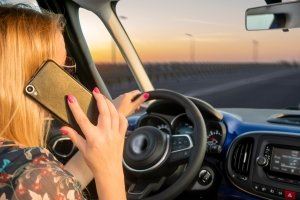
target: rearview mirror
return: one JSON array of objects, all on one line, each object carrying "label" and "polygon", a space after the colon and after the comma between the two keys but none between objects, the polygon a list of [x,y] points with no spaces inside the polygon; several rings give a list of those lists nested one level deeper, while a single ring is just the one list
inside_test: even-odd
[{"label": "rearview mirror", "polygon": [[253,8],[247,9],[246,14],[246,29],[249,31],[258,30],[281,29],[288,29],[300,27],[300,1],[290,2],[274,4]]}]

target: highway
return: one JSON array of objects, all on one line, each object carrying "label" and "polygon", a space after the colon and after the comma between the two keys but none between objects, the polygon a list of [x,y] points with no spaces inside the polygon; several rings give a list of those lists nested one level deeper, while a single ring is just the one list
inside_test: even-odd
[{"label": "highway", "polygon": [[[274,108],[278,109],[294,107],[297,108],[300,102],[300,68],[298,64],[294,63],[237,63],[231,64],[221,63],[217,64],[209,63],[205,64],[165,63],[157,63],[144,66],[155,88],[170,89],[186,95],[196,97],[206,101],[216,108]],[[128,67],[125,64],[116,66],[108,66],[99,70],[106,82],[113,97],[125,92],[138,88]]]},{"label": "highway", "polygon": [[183,94],[196,97],[206,101],[215,107],[220,108],[238,107],[247,108],[278,108],[278,109],[290,107],[297,107],[300,102],[300,69],[287,69],[285,70],[279,70],[264,72],[257,71],[256,73],[254,72],[222,74],[211,74],[205,77],[196,77],[189,79],[185,79],[178,81],[169,81],[154,83],[156,88],[165,88],[177,91]]}]

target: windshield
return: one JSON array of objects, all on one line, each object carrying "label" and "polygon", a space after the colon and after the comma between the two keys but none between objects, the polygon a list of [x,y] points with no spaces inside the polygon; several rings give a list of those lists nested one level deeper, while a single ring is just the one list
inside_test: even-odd
[{"label": "windshield", "polygon": [[279,30],[250,32],[245,30],[245,12],[247,8],[266,5],[265,1],[237,0],[228,1],[220,0],[201,1],[197,0],[150,0],[121,0],[117,6],[117,12],[137,51],[155,87],[171,89],[187,95],[194,96],[207,101],[215,107],[269,108],[297,108],[300,101],[300,72],[299,68],[300,40],[300,29],[293,29],[286,32]]}]

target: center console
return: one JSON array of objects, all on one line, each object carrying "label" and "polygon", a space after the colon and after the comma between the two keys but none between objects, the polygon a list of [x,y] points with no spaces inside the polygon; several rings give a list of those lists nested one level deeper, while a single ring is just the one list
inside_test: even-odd
[{"label": "center console", "polygon": [[237,137],[231,146],[228,152],[226,166],[229,179],[236,187],[246,192],[259,197],[267,199],[290,199],[288,200],[300,199],[300,135],[296,134],[277,132],[251,132]]}]

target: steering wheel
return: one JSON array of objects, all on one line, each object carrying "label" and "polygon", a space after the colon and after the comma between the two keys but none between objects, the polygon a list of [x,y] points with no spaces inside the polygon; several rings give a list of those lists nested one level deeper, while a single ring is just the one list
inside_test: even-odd
[{"label": "steering wheel", "polygon": [[185,134],[177,135],[164,133],[155,127],[149,126],[140,127],[131,132],[128,132],[125,140],[123,162],[125,173],[127,189],[127,195],[128,199],[133,200],[137,199],[156,200],[173,199],[181,193],[195,180],[203,161],[206,150],[206,145],[207,139],[206,128],[203,117],[198,109],[191,100],[180,94],[169,90],[156,90],[149,92],[150,96],[148,100],[171,100],[182,106],[185,110],[188,116],[195,126],[192,134]]}]

